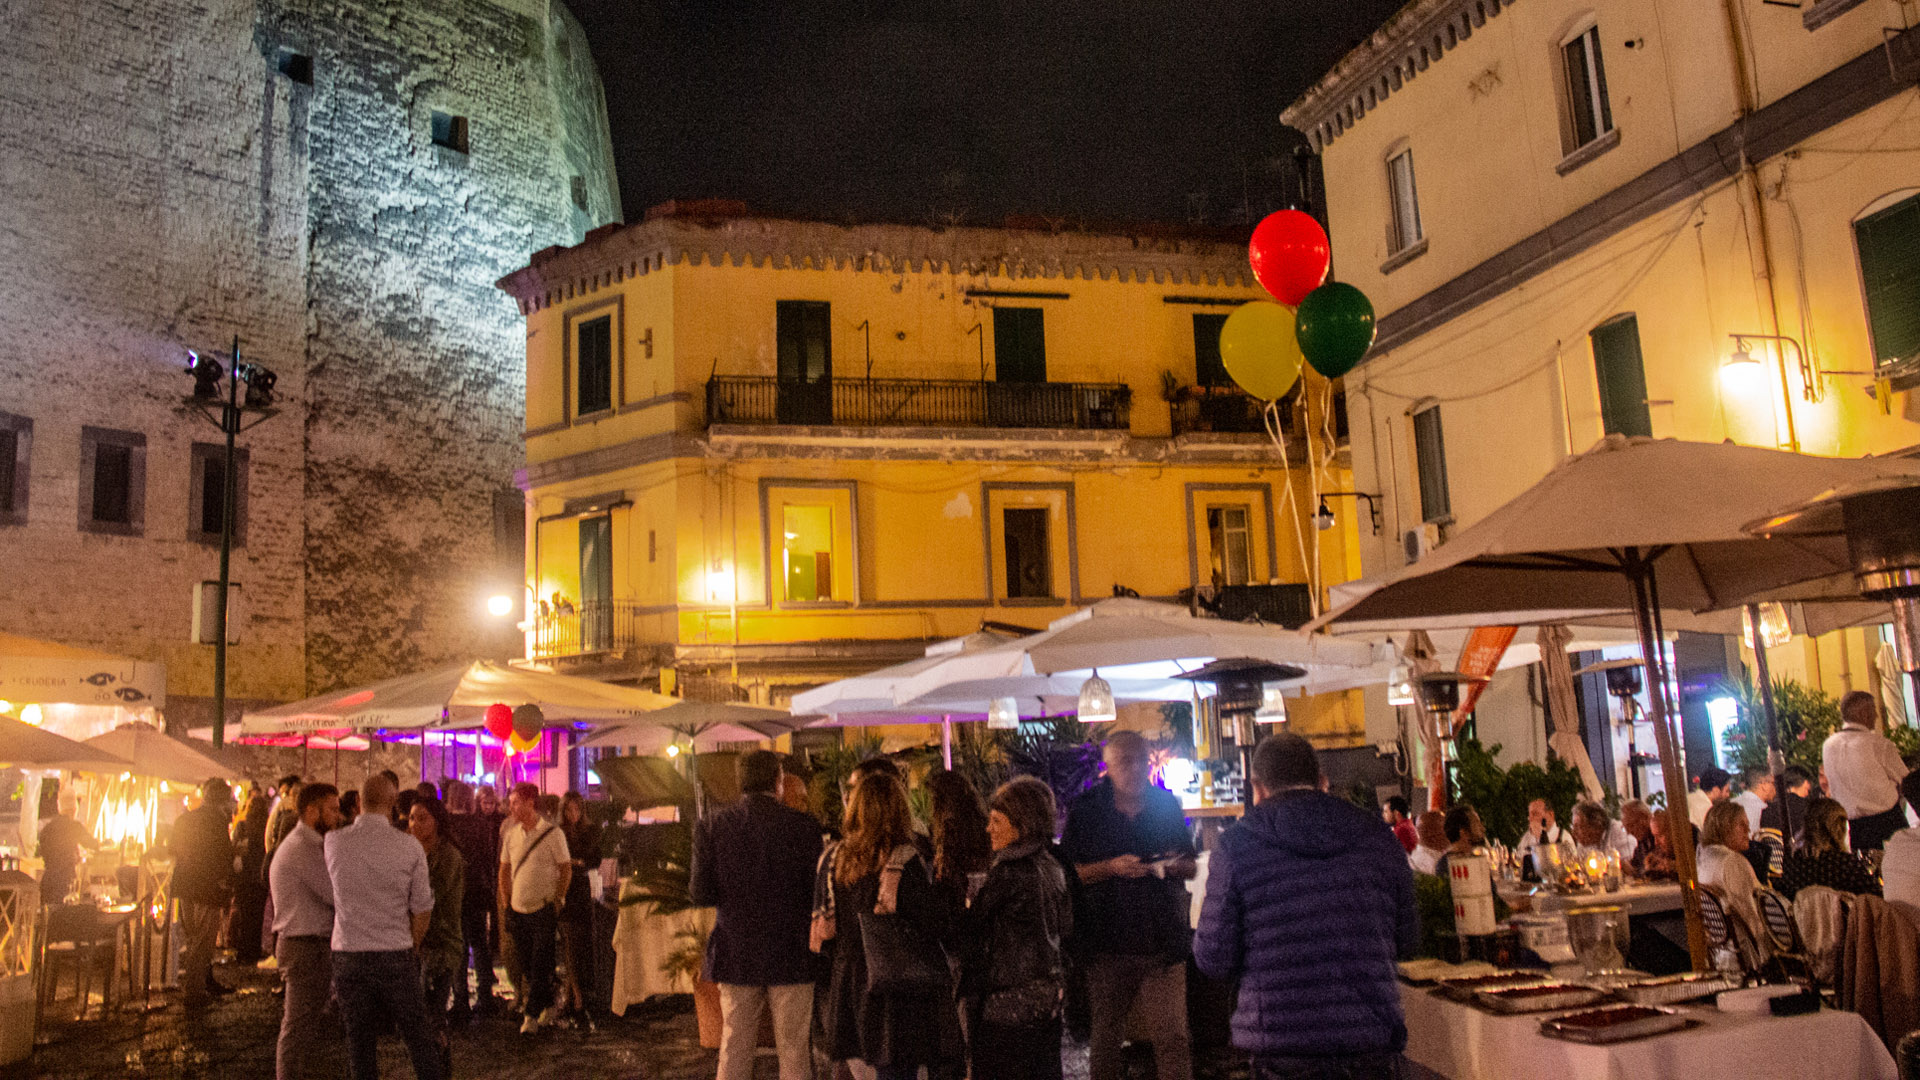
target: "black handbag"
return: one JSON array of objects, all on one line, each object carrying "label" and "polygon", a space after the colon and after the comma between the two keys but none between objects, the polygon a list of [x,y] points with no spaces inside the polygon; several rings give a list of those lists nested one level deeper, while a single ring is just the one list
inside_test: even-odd
[{"label": "black handbag", "polygon": [[[917,853],[910,845],[897,849],[882,872],[882,898],[875,911],[858,913],[866,968],[866,990],[868,994],[934,993],[951,993],[951,967],[943,946],[892,909],[891,899],[897,892],[898,875]],[[889,891],[887,876],[895,878]]]}]

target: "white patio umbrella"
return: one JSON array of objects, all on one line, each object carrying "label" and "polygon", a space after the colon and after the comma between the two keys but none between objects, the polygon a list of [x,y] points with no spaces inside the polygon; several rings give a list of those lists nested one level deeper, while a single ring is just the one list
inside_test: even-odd
[{"label": "white patio umbrella", "polygon": [[985,630],[928,645],[925,656],[831,682],[795,695],[790,703],[794,714],[833,714],[887,711],[896,705],[895,689],[900,681],[924,671],[955,655],[993,648],[1011,639],[1008,635]]},{"label": "white patio umbrella", "polygon": [[371,729],[438,730],[480,727],[487,706],[498,703],[514,707],[530,704],[539,706],[547,724],[581,721],[619,721],[675,704],[679,699],[649,691],[576,677],[526,670],[483,660],[395,678],[243,714],[241,734],[275,734],[316,730]]},{"label": "white patio umbrella", "polygon": [[629,748],[644,754],[656,753],[679,736],[691,740],[697,752],[710,752],[717,744],[774,738],[802,727],[810,717],[797,716],[782,710],[739,704],[682,700],[632,720],[601,725],[579,745]]},{"label": "white patio umbrella", "polygon": [[179,783],[197,785],[210,778],[234,776],[238,771],[212,755],[216,752],[209,742],[197,746],[175,739],[146,724],[132,723],[87,740],[86,744],[122,757],[133,763],[128,770],[137,776]]},{"label": "white patio umbrella", "polygon": [[101,772],[119,772],[129,769],[132,763],[124,757],[104,749],[75,741],[12,718],[0,717],[0,764],[26,769],[71,770]]},{"label": "white patio umbrella", "polygon": [[[1633,611],[1648,671],[1653,718],[1675,835],[1686,835],[1684,774],[1675,750],[1664,655],[1654,644],[1663,636],[1662,610],[1710,611],[1735,607],[1760,594],[1851,571],[1844,541],[1827,537],[1756,539],[1742,527],[1776,508],[1878,477],[1920,477],[1920,462],[1821,458],[1732,445],[1611,437],[1561,464],[1540,481],[1426,557],[1392,575],[1368,595],[1319,619],[1312,625],[1388,623],[1429,616],[1470,616],[1485,624],[1536,624],[1624,610]],[[1707,961],[1696,892],[1686,889],[1689,941],[1696,968]],[[1696,879],[1691,846],[1676,846],[1679,877],[1690,886]]]}]

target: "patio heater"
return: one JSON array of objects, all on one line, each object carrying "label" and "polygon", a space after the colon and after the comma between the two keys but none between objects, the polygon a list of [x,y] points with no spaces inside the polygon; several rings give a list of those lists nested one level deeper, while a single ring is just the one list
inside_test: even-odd
[{"label": "patio heater", "polygon": [[1278,696],[1279,687],[1268,689],[1267,684],[1299,679],[1308,673],[1302,668],[1249,658],[1218,659],[1196,670],[1175,677],[1199,683],[1211,683],[1215,688],[1215,707],[1221,721],[1223,741],[1230,739],[1238,751],[1242,772],[1242,805],[1251,805],[1252,754],[1258,739],[1258,723],[1285,720],[1284,705],[1280,705],[1277,717],[1273,698]]},{"label": "patio heater", "polygon": [[[1488,681],[1484,678],[1455,671],[1440,671],[1420,675],[1414,680],[1420,704],[1440,749],[1443,766],[1451,765],[1455,759],[1455,713],[1460,709],[1462,685]],[[1453,799],[1451,771],[1443,767],[1441,773],[1446,786],[1445,803],[1451,806]]]},{"label": "patio heater", "polygon": [[1642,798],[1641,770],[1646,763],[1655,759],[1640,753],[1637,747],[1635,726],[1641,716],[1637,696],[1642,690],[1644,661],[1635,657],[1589,664],[1573,673],[1576,677],[1594,674],[1604,675],[1608,694],[1619,701],[1620,715],[1626,732],[1628,785],[1631,799]]}]

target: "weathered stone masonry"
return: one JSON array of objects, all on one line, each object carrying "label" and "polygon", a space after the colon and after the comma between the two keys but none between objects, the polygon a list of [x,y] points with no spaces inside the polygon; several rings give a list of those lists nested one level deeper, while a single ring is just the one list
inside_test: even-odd
[{"label": "weathered stone masonry", "polygon": [[[239,699],[281,699],[498,648],[499,630],[484,624],[479,601],[518,558],[496,546],[496,505],[520,462],[524,328],[494,281],[538,251],[619,216],[601,92],[581,30],[557,0],[290,1],[0,0],[0,411],[33,421],[29,521],[0,528],[0,629],[167,660],[176,721],[210,690],[211,649],[188,644],[192,583],[214,577],[214,548],[186,539],[189,444],[217,441],[218,432],[181,410],[183,348],[222,351],[236,333],[250,357],[278,371],[283,413],[243,436],[249,455],[247,543],[233,564],[244,597],[230,692]],[[144,532],[138,537],[98,535],[76,528],[82,425],[142,432],[148,440]],[[433,112],[467,119],[467,153],[432,145]],[[286,74],[288,54],[311,58],[310,85]]]}]

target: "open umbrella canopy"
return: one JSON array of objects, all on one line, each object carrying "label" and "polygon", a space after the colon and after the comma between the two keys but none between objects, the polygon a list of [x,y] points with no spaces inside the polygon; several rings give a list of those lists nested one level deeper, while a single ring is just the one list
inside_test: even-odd
[{"label": "open umbrella canopy", "polygon": [[173,738],[145,724],[132,723],[87,740],[86,745],[109,752],[132,762],[128,770],[134,775],[186,784],[199,784],[210,778],[231,776],[239,772],[213,756],[216,752],[210,744],[202,743],[197,746]]},{"label": "open umbrella canopy", "polygon": [[791,700],[793,714],[842,714],[887,711],[896,706],[895,688],[903,680],[928,670],[950,657],[996,647],[1012,639],[1008,635],[985,630],[928,645],[924,657],[884,667],[865,674],[842,679],[796,694]]},{"label": "open umbrella canopy", "polygon": [[624,756],[599,759],[590,767],[616,800],[631,808],[642,810],[665,806],[691,807],[694,802],[693,787],[672,762],[659,757]]},{"label": "open umbrella canopy", "polygon": [[0,764],[22,768],[115,772],[128,771],[133,765],[128,759],[105,749],[78,742],[11,718],[0,717]]},{"label": "open umbrella canopy", "polygon": [[775,738],[804,726],[811,717],[797,716],[783,710],[738,704],[683,700],[632,720],[599,726],[581,745],[633,748],[643,753],[656,753],[676,737],[690,738],[698,751],[705,752],[719,744]]},{"label": "open umbrella canopy", "polygon": [[486,707],[498,703],[514,707],[530,704],[540,707],[547,724],[581,721],[614,721],[628,719],[675,704],[677,699],[649,691],[576,677],[526,670],[484,660],[395,678],[355,688],[346,689],[243,715],[241,734],[272,734],[315,730],[364,729],[460,729],[481,726]]},{"label": "open umbrella canopy", "polygon": [[1415,563],[1384,577],[1377,589],[1308,625],[1310,630],[1336,623],[1348,629],[1389,629],[1460,618],[1479,625],[1503,625],[1590,620],[1634,610],[1633,587],[1624,568],[1643,561],[1651,567],[1661,609],[1707,613],[1806,583],[1851,573],[1843,538],[1821,536],[1757,539],[1741,528],[1774,509],[1844,486],[1890,476],[1920,479],[1920,461],[1823,458],[1752,447],[1615,436],[1560,464],[1542,480]]}]

